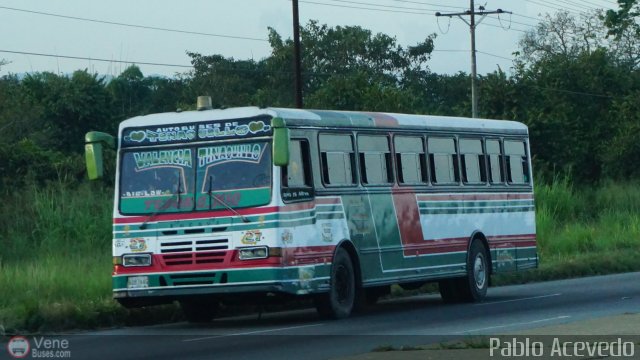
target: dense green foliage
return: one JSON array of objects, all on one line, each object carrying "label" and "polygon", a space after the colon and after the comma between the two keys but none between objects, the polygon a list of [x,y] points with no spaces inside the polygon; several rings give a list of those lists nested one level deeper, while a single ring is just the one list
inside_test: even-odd
[{"label": "dense green foliage", "polygon": [[[640,35],[633,32],[633,11],[638,5],[632,1],[625,18],[624,36],[609,36],[615,23],[612,13],[597,13],[578,19],[564,12],[548,17],[522,38],[513,68],[508,74],[500,70],[479,77],[480,115],[485,118],[518,120],[529,125],[535,166],[538,174],[548,179],[557,171],[571,171],[577,183],[594,184],[603,180],[638,178],[640,172],[633,162],[640,154],[640,146],[636,140],[639,125],[640,73]],[[30,74],[23,78],[8,76],[0,77],[0,129],[4,139],[0,144],[0,183],[7,185],[26,180],[44,181],[58,178],[83,179],[82,159],[84,133],[89,130],[114,131],[121,120],[136,115],[192,108],[197,95],[211,95],[215,107],[256,105],[291,107],[294,103],[291,68],[293,43],[270,28],[271,55],[261,60],[237,60],[217,55],[190,54],[194,69],[173,78],[145,77],[137,66],[132,66],[111,80],[80,70],[68,76],[45,73]],[[470,116],[469,77],[464,73],[449,75],[434,74],[427,66],[434,47],[434,33],[413,46],[402,47],[393,37],[353,26],[331,28],[313,21],[301,29],[305,105],[310,108],[381,111],[464,116]]]}]

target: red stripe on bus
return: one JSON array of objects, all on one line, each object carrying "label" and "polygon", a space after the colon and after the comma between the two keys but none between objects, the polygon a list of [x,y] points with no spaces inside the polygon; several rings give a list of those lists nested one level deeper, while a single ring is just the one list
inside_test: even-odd
[{"label": "red stripe on bus", "polygon": [[443,194],[431,195],[423,194],[417,196],[418,201],[439,201],[462,200],[510,200],[529,199],[533,199],[533,194],[461,194],[441,195]]},{"label": "red stripe on bus", "polygon": [[[113,275],[149,273],[166,273],[190,271],[203,271],[208,270],[215,271],[234,270],[246,268],[275,267],[317,264],[330,264],[335,250],[335,244],[326,246],[314,246],[283,248],[282,257],[270,257],[266,259],[250,260],[239,260],[238,249],[206,252],[195,252],[152,254],[152,265],[148,267],[124,267],[117,264],[114,268]],[[216,262],[202,262],[204,261],[218,261]]]},{"label": "red stripe on bus", "polygon": [[[423,240],[417,243],[407,244],[403,244],[405,256],[412,256],[426,254],[442,253],[462,251],[467,251],[469,237],[461,237],[459,238],[453,238],[431,239]],[[491,237],[487,237],[488,239],[490,248],[513,247],[536,247],[536,241],[535,234],[520,234],[518,235],[503,235]]]},{"label": "red stripe on bus", "polygon": [[455,243],[447,242],[449,243],[444,243],[433,241],[425,241],[424,244],[413,244],[404,248],[404,256],[411,256],[429,254],[438,254],[456,252],[467,251],[467,246],[466,241],[461,243]]},{"label": "red stripe on bus", "polygon": [[299,247],[283,248],[283,263],[288,266],[330,263],[332,262],[333,255],[336,245],[327,245],[325,246],[307,246]]},{"label": "red stripe on bus", "polygon": [[381,113],[375,113],[368,112],[364,113],[372,117],[375,125],[377,127],[394,127],[394,128],[399,126],[399,124],[398,120],[394,117],[387,114]]},{"label": "red stripe on bus", "polygon": [[514,234],[512,235],[503,235],[487,236],[487,238],[491,241],[496,240],[496,241],[500,240],[509,239],[534,239],[535,241],[536,235],[537,234]]},{"label": "red stripe on bus", "polygon": [[392,195],[400,237],[400,240],[404,250],[405,255],[408,255],[406,248],[416,245],[421,245],[424,243],[419,210],[415,195],[414,193],[408,193],[404,192],[400,193],[396,193],[394,188]]}]

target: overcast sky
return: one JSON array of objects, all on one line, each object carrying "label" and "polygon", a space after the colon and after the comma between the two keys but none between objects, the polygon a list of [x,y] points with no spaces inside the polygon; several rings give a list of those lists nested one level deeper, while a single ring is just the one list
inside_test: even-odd
[{"label": "overcast sky", "polygon": [[[0,69],[0,74],[48,71],[65,74],[81,68],[107,75],[118,75],[128,65],[114,61],[179,65],[191,65],[186,50],[207,55],[217,54],[238,59],[261,59],[270,55],[270,48],[266,40],[268,27],[272,27],[285,38],[292,37],[292,5],[290,0],[190,0],[177,1],[157,0],[119,0],[99,1],[77,0],[0,0],[0,58],[11,62]],[[435,51],[429,65],[432,71],[440,73],[470,72],[470,38],[468,25],[458,18],[434,17],[436,10],[444,13],[464,11],[469,8],[469,0],[300,0],[300,21],[304,25],[310,18],[331,26],[356,25],[396,37],[401,46],[413,45],[436,32]],[[487,17],[477,29],[478,73],[486,73],[501,68],[507,72],[511,66],[512,53],[518,49],[518,41],[526,30],[530,30],[542,15],[564,9],[576,13],[590,9],[615,7],[615,0],[476,0],[476,6],[483,5],[488,10],[502,9],[514,13]],[[139,65],[145,75],[155,74],[168,75],[188,71],[189,67],[177,67],[154,65]],[[106,22],[211,34],[200,35],[110,24]],[[55,55],[59,57],[39,56],[32,53]],[[95,59],[68,59],[63,56]],[[15,54],[7,51],[33,54]],[[86,21],[79,18],[101,21]]]}]

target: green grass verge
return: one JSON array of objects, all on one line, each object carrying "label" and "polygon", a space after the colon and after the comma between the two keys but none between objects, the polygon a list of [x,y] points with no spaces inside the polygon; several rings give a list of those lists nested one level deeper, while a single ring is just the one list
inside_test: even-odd
[{"label": "green grass verge", "polygon": [[[165,322],[181,319],[181,315],[176,306],[166,306],[135,310],[124,309],[111,299],[111,237],[112,191],[95,184],[70,185],[59,183],[53,183],[43,187],[32,186],[0,194],[0,266],[0,333],[55,331]],[[500,285],[633,271],[640,271],[640,188],[637,184],[607,183],[595,188],[574,189],[567,178],[558,178],[553,183],[536,186],[537,234],[541,263],[539,268],[532,271],[494,276],[493,285]]]}]

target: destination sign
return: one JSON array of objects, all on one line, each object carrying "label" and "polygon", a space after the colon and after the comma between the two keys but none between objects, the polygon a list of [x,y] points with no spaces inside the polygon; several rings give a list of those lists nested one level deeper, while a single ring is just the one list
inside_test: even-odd
[{"label": "destination sign", "polygon": [[122,142],[122,147],[146,146],[153,145],[179,143],[186,143],[209,140],[236,138],[246,138],[271,135],[270,116],[263,116],[251,118],[222,120],[216,121],[170,125],[124,128]]}]

